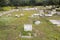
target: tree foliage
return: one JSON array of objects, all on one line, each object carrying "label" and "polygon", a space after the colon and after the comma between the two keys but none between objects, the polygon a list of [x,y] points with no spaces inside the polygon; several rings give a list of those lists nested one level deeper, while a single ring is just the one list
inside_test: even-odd
[{"label": "tree foliage", "polygon": [[0,0],[0,6],[4,6],[8,5],[15,6],[19,6],[32,5],[60,5],[60,0]]}]

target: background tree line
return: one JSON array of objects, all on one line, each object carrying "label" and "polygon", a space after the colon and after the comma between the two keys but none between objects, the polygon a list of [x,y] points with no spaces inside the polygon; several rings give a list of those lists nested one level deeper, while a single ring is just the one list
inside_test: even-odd
[{"label": "background tree line", "polygon": [[37,5],[60,5],[60,0],[0,0],[0,6],[23,6],[27,5],[25,6],[34,5],[32,6]]}]

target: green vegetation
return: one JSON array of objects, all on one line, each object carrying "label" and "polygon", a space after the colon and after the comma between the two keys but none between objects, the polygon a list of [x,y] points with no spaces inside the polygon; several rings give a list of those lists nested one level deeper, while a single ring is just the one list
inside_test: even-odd
[{"label": "green vegetation", "polygon": [[11,10],[11,7],[2,7],[3,11],[7,11]]},{"label": "green vegetation", "polygon": [[0,0],[0,7],[3,6],[31,6],[38,5],[36,6],[41,5],[60,5],[60,0]]},{"label": "green vegetation", "polygon": [[0,11],[8,11],[12,9],[13,7],[6,6],[4,7],[0,7]]},{"label": "green vegetation", "polygon": [[[35,13],[37,13],[37,11],[33,10],[35,11],[22,11],[14,12],[11,14],[12,15],[8,17],[7,14],[4,15],[0,17],[0,40],[60,40],[60,27],[56,27],[58,26],[52,24],[52,23],[49,22],[49,19],[56,19],[60,20],[60,17],[59,19],[60,16],[55,16],[49,17],[40,17],[36,18],[38,17],[34,18],[33,18],[28,17]],[[24,24],[26,24],[27,23],[31,23],[33,26],[33,31],[32,32],[37,34],[37,36],[35,38],[33,35],[33,38],[23,38],[19,37],[20,33],[20,32],[24,34],[22,35],[27,35],[24,33],[27,33],[23,31]],[[40,20],[41,22],[41,24],[39,25],[32,24],[34,23],[32,22],[36,20]],[[20,15],[18,14],[20,14],[23,13],[24,15],[24,16],[17,18],[19,17],[15,17],[16,14]]]},{"label": "green vegetation", "polygon": [[[21,11],[16,11],[11,13],[11,16],[8,16],[8,14],[4,14],[1,16],[0,17],[0,40],[60,40],[60,27],[57,26],[52,24],[53,23],[49,22],[49,19],[53,19],[60,20],[60,16],[55,15],[51,17],[43,17],[37,16],[39,17],[32,17],[34,18],[30,17],[30,16],[35,13],[38,13],[38,9],[37,11],[35,10],[25,11],[21,10],[23,11],[19,10]],[[39,9],[49,9],[47,10],[55,9],[55,7],[57,11],[60,11],[60,7],[59,9],[60,5],[60,0],[0,0],[0,14],[6,11],[8,11],[14,9],[22,9],[23,7],[23,9],[27,7],[30,7],[28,8],[33,7],[37,7]],[[31,33],[31,37],[32,35],[34,37],[32,38],[22,38],[19,36],[21,31],[22,35],[28,35],[28,32],[27,31],[26,33],[23,29],[25,23],[26,25],[28,23],[32,24],[33,28],[32,32],[30,32],[29,33]],[[41,22],[41,24],[37,25],[33,24],[35,23],[33,22],[37,20],[40,20]],[[23,12],[24,16],[16,17],[15,15],[17,14],[18,15],[22,14]],[[46,8],[44,7],[48,5],[51,5],[53,7],[51,8]],[[34,36],[33,35],[35,35],[33,33],[37,34],[36,35],[36,37]]]}]

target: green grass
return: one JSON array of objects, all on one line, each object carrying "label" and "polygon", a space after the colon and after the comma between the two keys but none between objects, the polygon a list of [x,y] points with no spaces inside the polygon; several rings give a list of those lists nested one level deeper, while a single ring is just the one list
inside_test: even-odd
[{"label": "green grass", "polygon": [[2,9],[5,11],[7,11],[11,10],[11,7],[7,6],[9,7],[3,7]]},{"label": "green grass", "polygon": [[1,7],[0,10],[0,12],[7,11],[14,9],[16,7],[5,6],[6,7]]},{"label": "green grass", "polygon": [[[4,23],[4,25],[7,25],[5,28],[5,29],[2,29],[0,28],[0,40],[60,40],[60,27],[58,27],[49,22],[48,20],[50,19],[56,19],[56,20],[60,20],[60,18],[59,18],[60,16],[53,16],[53,17],[39,17],[37,18],[37,17],[36,18],[29,18],[28,16],[29,16],[35,13],[37,13],[37,11],[18,11],[18,12],[13,12],[11,17],[7,17],[7,14],[6,15],[4,15],[2,17],[0,17],[0,21],[4,22],[2,23],[3,26],[3,23]],[[33,31],[31,31],[37,34],[37,37],[30,38],[28,39],[28,38],[21,38],[21,37],[19,37],[19,35],[21,31],[23,32],[23,27],[24,27],[24,24],[31,23],[33,27],[34,28]],[[38,25],[33,24],[33,21],[35,21],[35,20],[40,20],[41,21],[41,24]],[[15,17],[16,14],[18,14],[18,15],[22,13],[24,13],[24,16],[23,17],[19,17],[19,18]],[[40,35],[39,35],[40,32]],[[36,30],[38,30],[36,31]],[[37,31],[39,31],[37,32]],[[25,32],[24,33],[25,34]],[[1,26],[0,26],[1,27]]]}]

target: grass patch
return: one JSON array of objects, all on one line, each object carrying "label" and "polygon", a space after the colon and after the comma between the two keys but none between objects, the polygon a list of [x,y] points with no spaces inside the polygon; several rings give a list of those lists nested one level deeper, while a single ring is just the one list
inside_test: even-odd
[{"label": "grass patch", "polygon": [[[52,17],[39,17],[39,18],[36,17],[36,18],[30,18],[28,16],[31,16],[32,14],[37,13],[37,11],[18,11],[18,12],[14,12],[11,14],[11,16],[7,17],[7,14],[3,15],[2,17],[0,17],[0,21],[3,22],[4,24],[8,24],[8,28],[5,27],[5,25],[4,25],[4,27],[2,27],[2,28],[7,28],[3,30],[4,29],[0,30],[0,40],[60,40],[60,30],[58,31],[57,27],[58,28],[58,27],[52,24],[49,22],[49,19],[57,19],[57,20],[60,20],[60,18],[59,18],[60,16],[52,16]],[[34,28],[38,30],[38,33],[43,33],[40,35],[37,36],[37,37],[34,37],[30,39],[23,38],[19,37],[20,32],[22,33],[22,35],[28,35],[28,33],[31,33],[31,36],[33,32],[35,32],[35,30],[33,32],[25,32],[25,31],[23,31],[23,28],[24,26],[23,25],[27,23],[31,23],[33,25],[33,28]],[[35,25],[35,24],[33,24],[33,21],[35,21],[35,20],[40,20],[41,21],[41,24],[40,25]],[[19,18],[15,17],[16,14],[18,14],[18,15],[22,13],[25,15],[23,17],[19,17]],[[38,6],[37,6],[38,7]],[[41,8],[42,8],[42,7]],[[2,24],[3,25],[3,24]],[[1,29],[1,28],[0,28]],[[60,29],[60,28],[59,29]]]},{"label": "grass patch", "polygon": [[11,7],[7,6],[9,7],[3,7],[1,8],[5,11],[7,11],[11,10]]}]

